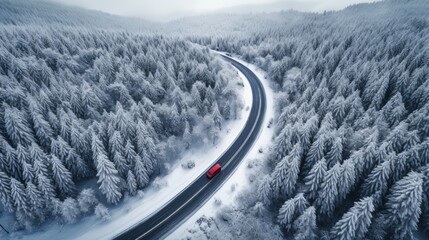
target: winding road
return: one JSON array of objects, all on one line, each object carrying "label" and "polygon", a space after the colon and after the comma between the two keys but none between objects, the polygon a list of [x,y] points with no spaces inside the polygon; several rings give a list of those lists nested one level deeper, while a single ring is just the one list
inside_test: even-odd
[{"label": "winding road", "polygon": [[211,180],[207,178],[205,170],[197,179],[164,206],[160,210],[118,235],[114,239],[121,240],[144,239],[158,239],[162,238],[168,233],[177,227],[203,205],[226,181],[234,172],[242,159],[250,149],[257,138],[262,127],[266,108],[266,96],[262,84],[256,75],[249,69],[232,58],[222,55],[224,59],[240,71],[248,80],[252,90],[253,102],[248,119],[243,129],[232,145],[219,158],[215,163],[219,163],[222,167],[222,171]]}]

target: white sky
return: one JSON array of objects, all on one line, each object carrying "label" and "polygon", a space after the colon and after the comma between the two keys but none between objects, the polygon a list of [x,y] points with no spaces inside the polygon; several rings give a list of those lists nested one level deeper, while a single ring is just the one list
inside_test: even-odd
[{"label": "white sky", "polygon": [[[337,10],[354,3],[365,2],[370,2],[375,0],[50,0],[58,2],[81,7],[98,10],[114,14],[126,16],[138,17],[154,21],[165,21],[174,19],[179,17],[202,14],[219,9],[250,4],[263,4],[275,2],[284,2],[286,6],[290,2],[290,8],[294,8],[294,5],[302,3],[311,6],[309,10],[316,10],[320,11],[327,10]],[[302,7],[298,10],[303,10]]]}]

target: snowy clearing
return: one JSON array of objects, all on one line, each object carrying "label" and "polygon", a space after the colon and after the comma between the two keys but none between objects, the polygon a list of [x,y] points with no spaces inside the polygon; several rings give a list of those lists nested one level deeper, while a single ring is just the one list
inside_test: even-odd
[{"label": "snowy clearing", "polygon": [[[247,154],[238,167],[235,172],[213,196],[192,216],[191,216],[180,226],[166,237],[167,240],[180,239],[193,236],[189,232],[193,231],[196,225],[196,221],[203,216],[210,217],[214,217],[220,206],[233,205],[237,195],[250,184],[248,170],[248,164],[256,158],[262,158],[267,151],[273,135],[273,127],[268,128],[271,119],[274,118],[274,94],[269,85],[269,80],[265,77],[266,73],[254,65],[253,64],[249,64],[235,57],[234,60],[238,61],[254,72],[263,84],[266,93],[267,109],[264,121],[263,127],[258,138],[251,149]],[[258,152],[263,148],[263,153]],[[243,77],[240,72],[240,77]]]},{"label": "snowy clearing", "polygon": [[[191,149],[186,153],[174,165],[170,166],[171,172],[164,176],[159,177],[152,182],[144,190],[143,196],[126,197],[118,206],[109,208],[111,219],[105,222],[99,219],[95,215],[82,218],[78,223],[67,225],[61,225],[57,223],[48,223],[40,227],[38,231],[29,233],[19,232],[11,234],[8,239],[27,239],[31,240],[48,239],[55,239],[59,236],[63,239],[109,239],[158,211],[163,206],[189,185],[210,167],[232,143],[242,130],[245,124],[249,114],[252,102],[252,93],[248,82],[240,72],[239,77],[243,79],[244,88],[239,93],[243,102],[244,107],[241,111],[237,120],[232,120],[226,121],[223,130],[219,133],[220,138],[216,146],[207,143],[203,148]],[[183,163],[187,163],[191,160],[195,161],[195,166],[191,169],[187,169],[181,166]]]}]

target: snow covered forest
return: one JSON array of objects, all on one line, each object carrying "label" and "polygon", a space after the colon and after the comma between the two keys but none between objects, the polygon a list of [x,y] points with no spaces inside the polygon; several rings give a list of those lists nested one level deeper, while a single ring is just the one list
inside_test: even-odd
[{"label": "snow covered forest", "polygon": [[[127,30],[112,29],[117,22],[104,21],[105,29],[102,25],[90,26],[90,15],[79,9],[66,10],[71,12],[66,22],[60,23],[51,19],[60,19],[63,10],[47,12],[36,3],[1,1],[0,9],[0,219],[15,218],[13,230],[30,229],[48,220],[54,219],[62,223],[74,223],[82,216],[95,213],[102,218],[108,218],[107,206],[118,203],[127,195],[132,196],[145,187],[151,179],[163,172],[164,164],[173,161],[192,146],[201,146],[208,137],[208,144],[215,143],[225,119],[235,118],[238,110],[236,74],[206,48],[175,38],[153,35],[143,35]],[[85,16],[80,19],[75,14]]]},{"label": "snow covered forest", "polygon": [[411,239],[429,234],[429,2],[425,0],[387,0],[374,3],[353,5],[341,11],[318,13],[302,13],[294,11],[253,14],[223,14],[186,18],[163,24],[158,24],[39,1],[0,0],[0,220],[14,223],[11,231],[36,229],[43,222],[54,221],[64,224],[76,223],[83,216],[95,214],[101,219],[109,219],[108,208],[121,202],[126,196],[143,195],[144,188],[158,175],[168,172],[167,166],[190,148],[216,143],[225,120],[236,118],[241,106],[236,72],[211,53],[208,48],[228,52],[263,69],[275,88],[276,117],[273,124],[274,134],[270,149],[263,149],[252,163],[249,187],[238,195],[239,207],[223,206],[213,224],[203,217],[197,224],[208,226],[203,233],[212,239]]},{"label": "snow covered forest", "polygon": [[[420,0],[397,0],[351,6],[342,11],[317,14],[290,12],[275,13],[270,21],[270,14],[261,14],[226,17],[236,23],[242,18],[241,27],[223,35],[218,31],[225,22],[219,21],[219,17],[205,17],[200,20],[217,24],[212,32],[207,32],[202,36],[189,33],[194,31],[200,33],[201,29],[191,29],[185,35],[192,41],[224,51],[231,52],[267,71],[277,91],[276,98],[278,115],[275,122],[275,137],[271,148],[259,171],[265,172],[265,176],[258,175],[249,190],[240,195],[240,208],[227,207],[221,210],[217,225],[205,234],[209,236],[239,239],[411,239],[417,234],[429,235],[429,9],[429,2]],[[277,23],[265,24],[277,18]],[[186,26],[186,20],[178,21]]]}]

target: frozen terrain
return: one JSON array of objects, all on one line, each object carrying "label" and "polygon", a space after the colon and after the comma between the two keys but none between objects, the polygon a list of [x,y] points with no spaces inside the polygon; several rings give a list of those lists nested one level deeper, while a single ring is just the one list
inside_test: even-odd
[{"label": "frozen terrain", "polygon": [[[192,148],[184,154],[184,156],[173,165],[165,167],[171,171],[164,176],[159,177],[151,183],[141,192],[137,196],[131,197],[127,197],[121,204],[116,207],[109,208],[110,216],[110,220],[104,221],[94,216],[85,217],[76,224],[62,225],[55,223],[45,224],[36,232],[26,234],[21,232],[12,234],[8,239],[28,239],[32,240],[53,239],[57,236],[61,235],[63,239],[110,239],[145,218],[154,213],[192,182],[201,174],[205,174],[207,170],[216,160],[231,144],[239,134],[243,127],[247,119],[252,102],[252,95],[249,84],[242,74],[238,73],[244,85],[239,97],[243,100],[243,107],[239,113],[239,118],[236,120],[230,120],[226,122],[221,132],[219,141],[216,145],[208,144],[204,147],[198,148]],[[190,160],[195,163],[195,167],[189,169],[181,164],[187,164]]]}]

